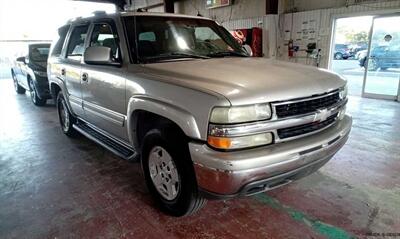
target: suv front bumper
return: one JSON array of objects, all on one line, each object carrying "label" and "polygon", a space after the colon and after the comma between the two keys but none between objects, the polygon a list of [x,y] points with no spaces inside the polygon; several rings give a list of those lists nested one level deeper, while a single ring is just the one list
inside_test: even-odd
[{"label": "suv front bumper", "polygon": [[226,198],[244,195],[249,195],[273,189],[310,174],[318,169],[331,159],[334,155],[346,142],[351,129],[352,122],[352,118],[346,115],[342,120],[338,121],[330,127],[318,133],[299,139],[258,148],[239,151],[227,152],[220,152],[212,149],[203,143],[190,142],[189,147],[195,170],[198,185],[201,191],[209,197],[222,198]]}]

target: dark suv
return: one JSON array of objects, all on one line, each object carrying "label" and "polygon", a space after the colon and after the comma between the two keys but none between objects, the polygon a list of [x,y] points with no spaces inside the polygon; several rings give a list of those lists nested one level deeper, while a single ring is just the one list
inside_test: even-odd
[{"label": "dark suv", "polygon": [[[371,71],[375,71],[379,69],[384,70],[388,69],[389,68],[400,68],[400,48],[398,47],[383,46],[379,46],[372,49],[371,52],[370,60],[368,69]],[[360,66],[365,67],[366,67],[367,59],[367,51],[365,51],[360,57],[359,62]]]},{"label": "dark suv", "polygon": [[11,69],[11,72],[16,92],[19,94],[24,94],[26,90],[30,91],[31,98],[33,103],[38,106],[42,106],[46,104],[47,99],[51,98],[48,82],[47,73],[47,62],[50,45],[49,43],[34,43],[28,45],[28,52],[26,56],[22,56],[17,58],[14,63]]}]

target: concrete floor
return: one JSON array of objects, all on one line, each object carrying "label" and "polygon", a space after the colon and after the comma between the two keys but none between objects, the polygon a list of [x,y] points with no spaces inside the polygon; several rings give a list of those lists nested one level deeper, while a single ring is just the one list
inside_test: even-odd
[{"label": "concrete floor", "polygon": [[227,201],[212,201],[196,215],[184,218],[174,218],[163,215],[154,206],[144,183],[139,164],[123,161],[86,138],[70,139],[61,133],[54,104],[39,108],[32,105],[28,95],[17,95],[13,90],[11,80],[1,79],[0,87],[0,238],[338,238],[365,237],[369,233],[400,233],[400,103],[351,97],[348,110],[354,117],[354,125],[349,142],[329,163],[316,173],[290,185],[261,195]]}]

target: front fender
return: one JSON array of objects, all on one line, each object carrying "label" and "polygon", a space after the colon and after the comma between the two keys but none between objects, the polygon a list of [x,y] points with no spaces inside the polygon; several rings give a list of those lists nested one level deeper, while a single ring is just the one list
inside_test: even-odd
[{"label": "front fender", "polygon": [[188,137],[195,139],[201,139],[201,135],[198,126],[194,117],[187,111],[178,107],[162,101],[156,99],[141,95],[142,96],[135,96],[131,97],[128,103],[127,116],[127,123],[129,138],[130,141],[136,144],[136,130],[135,123],[132,117],[137,110],[141,110],[156,114],[166,118],[172,121],[177,124]]}]

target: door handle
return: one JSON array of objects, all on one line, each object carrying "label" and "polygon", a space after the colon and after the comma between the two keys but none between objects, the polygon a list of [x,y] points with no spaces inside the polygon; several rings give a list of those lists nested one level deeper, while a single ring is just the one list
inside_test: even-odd
[{"label": "door handle", "polygon": [[62,68],[61,71],[61,75],[64,76],[66,75],[66,71],[65,68]]},{"label": "door handle", "polygon": [[88,82],[88,74],[86,73],[82,73],[81,77],[82,81],[87,82]]}]

